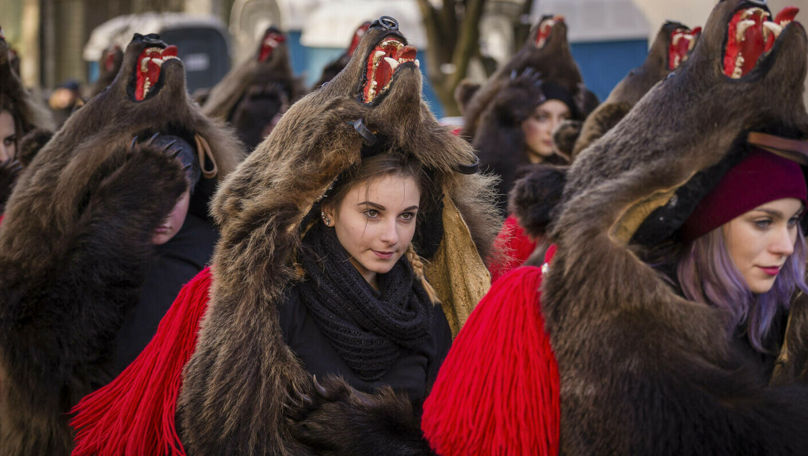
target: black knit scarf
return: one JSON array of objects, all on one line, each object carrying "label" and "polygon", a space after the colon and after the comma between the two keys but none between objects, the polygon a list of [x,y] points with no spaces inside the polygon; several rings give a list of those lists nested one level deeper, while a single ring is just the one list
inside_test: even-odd
[{"label": "black knit scarf", "polygon": [[349,255],[338,241],[334,230],[318,223],[306,234],[301,251],[300,260],[307,276],[298,287],[300,298],[321,331],[348,366],[364,381],[377,381],[384,375],[398,358],[402,347],[417,352],[427,345],[430,325],[431,303],[419,280],[416,280],[405,254],[388,273],[377,276],[380,292],[376,292],[364,279],[351,263]]}]

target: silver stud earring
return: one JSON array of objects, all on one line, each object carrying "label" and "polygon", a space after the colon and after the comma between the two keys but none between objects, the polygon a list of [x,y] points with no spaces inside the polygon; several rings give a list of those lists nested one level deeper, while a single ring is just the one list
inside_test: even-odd
[{"label": "silver stud earring", "polygon": [[329,227],[331,226],[331,222],[330,218],[326,215],[324,211],[321,211],[321,217],[324,224]]}]

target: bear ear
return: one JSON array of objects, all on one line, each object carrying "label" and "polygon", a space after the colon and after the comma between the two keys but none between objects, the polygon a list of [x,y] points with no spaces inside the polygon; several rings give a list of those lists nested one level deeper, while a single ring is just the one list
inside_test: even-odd
[{"label": "bear ear", "polygon": [[465,109],[471,99],[477,92],[480,88],[481,84],[473,82],[464,78],[456,88],[454,92],[454,98],[457,103],[460,110],[461,114],[465,112]]},{"label": "bear ear", "polygon": [[534,164],[527,168],[527,173],[516,182],[509,195],[509,211],[515,215],[520,226],[532,237],[539,237],[544,236],[554,218],[566,184],[568,167],[543,164]]}]

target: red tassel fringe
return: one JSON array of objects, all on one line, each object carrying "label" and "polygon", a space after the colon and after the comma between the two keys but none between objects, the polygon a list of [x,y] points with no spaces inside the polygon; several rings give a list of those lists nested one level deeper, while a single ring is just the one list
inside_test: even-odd
[{"label": "red tassel fringe", "polygon": [[207,308],[211,278],[210,268],[205,268],[182,289],[169,310],[160,322],[155,336],[131,365],[108,385],[84,397],[70,412],[76,415],[71,419],[71,425],[76,431],[76,444],[71,456],[96,455],[101,456],[138,455],[186,455],[177,433],[175,423],[176,404],[182,382],[182,369],[194,352],[200,322]]},{"label": "red tassel fringe", "polygon": [[422,429],[433,450],[443,456],[496,455],[516,456],[557,455],[559,450],[560,401],[559,396],[560,382],[557,364],[544,328],[544,320],[540,310],[541,269],[534,267],[521,267],[513,270],[495,283],[473,312],[455,340],[424,406]]}]

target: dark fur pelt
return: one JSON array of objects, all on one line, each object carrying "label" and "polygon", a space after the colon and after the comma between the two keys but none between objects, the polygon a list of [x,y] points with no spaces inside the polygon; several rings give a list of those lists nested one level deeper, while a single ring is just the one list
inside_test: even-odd
[{"label": "dark fur pelt", "polygon": [[[111,86],[78,110],[40,151],[21,175],[6,207],[5,217],[0,227],[0,455],[61,455],[70,453],[73,435],[68,425],[68,411],[81,398],[109,381],[115,334],[127,309],[137,302],[147,262],[152,253],[151,239],[153,230],[164,219],[186,187],[186,176],[171,150],[157,149],[145,140],[156,131],[186,136],[196,134],[208,140],[222,176],[234,168],[241,156],[240,146],[231,134],[202,115],[186,95],[184,70],[180,60],[166,60],[157,89],[144,101],[136,102],[129,95],[138,56],[144,47],[153,45],[137,38],[127,47],[122,70]],[[142,139],[130,146],[136,135]]]},{"label": "dark fur pelt", "polygon": [[20,141],[18,153],[18,159],[23,166],[28,166],[33,160],[36,155],[54,135],[52,131],[41,129],[34,129],[25,135]]},{"label": "dark fur pelt", "polygon": [[491,104],[495,102],[498,95],[508,85],[514,74],[520,74],[529,68],[540,74],[543,80],[551,81],[565,87],[575,99],[580,119],[585,118],[598,104],[597,97],[583,86],[580,71],[572,56],[567,38],[566,24],[561,20],[554,24],[545,44],[541,47],[535,46],[535,34],[539,32],[537,26],[521,50],[514,55],[509,62],[496,71],[486,83],[475,92],[463,109],[464,123],[462,135],[471,141],[475,139],[486,112]]},{"label": "dark fur pelt", "polygon": [[573,145],[563,145],[559,148],[574,160],[581,151],[603,135],[618,123],[651,87],[670,73],[669,50],[672,40],[672,34],[679,29],[691,30],[681,23],[668,21],[660,29],[643,64],[629,72],[615,87],[604,102],[587,117]]},{"label": "dark fur pelt", "polygon": [[[264,128],[273,122],[277,122],[276,116],[282,115],[289,106],[304,94],[301,84],[294,76],[292,72],[288,48],[285,42],[281,42],[264,61],[260,61],[261,43],[253,55],[230,71],[209,93],[202,108],[203,112],[212,118],[233,123],[239,136],[250,151],[265,137]],[[270,27],[265,33],[275,32],[280,33],[277,29]],[[247,116],[252,121],[246,122]],[[234,121],[239,116],[238,122]]]},{"label": "dark fur pelt", "polygon": [[566,180],[567,166],[536,164],[528,167],[525,171],[525,176],[518,180],[509,195],[509,212],[515,215],[519,224],[527,234],[535,238],[544,236],[554,216],[554,212],[560,202]]},{"label": "dark fur pelt", "polygon": [[406,396],[397,394],[389,387],[382,388],[375,394],[366,394],[353,389],[339,377],[329,377],[322,386],[315,382],[315,394],[313,398],[305,397],[305,406],[297,411],[292,418],[291,432],[298,441],[305,443],[314,454],[325,456],[376,456],[383,447],[385,456],[419,456],[432,454],[426,441],[421,437],[420,422],[411,402]]},{"label": "dark fur pelt", "polygon": [[[369,398],[355,392],[335,394],[312,409],[311,402],[317,393],[313,380],[284,342],[278,321],[277,302],[299,277],[295,260],[305,222],[319,219],[318,202],[338,176],[361,162],[363,139],[351,123],[360,120],[374,133],[382,150],[394,150],[416,157],[428,170],[437,199],[449,197],[457,204],[470,228],[483,243],[491,243],[497,224],[491,201],[486,199],[491,180],[479,175],[458,175],[457,167],[476,161],[471,146],[439,124],[421,99],[421,74],[412,62],[399,65],[389,90],[368,105],[357,100],[369,54],[381,39],[395,33],[377,25],[366,33],[348,66],[331,81],[293,105],[270,134],[216,193],[212,211],[222,230],[214,256],[211,298],[194,354],[184,370],[178,409],[180,436],[190,454],[307,455],[332,447],[336,454],[349,454],[354,442],[363,454],[405,454],[421,437],[411,413],[400,412],[403,406],[395,396],[382,392]],[[356,435],[344,433],[358,422],[373,429],[356,428]],[[287,419],[293,416],[302,419],[291,424]],[[426,213],[435,208],[421,207]]]},{"label": "dark fur pelt", "polygon": [[2,214],[4,210],[5,204],[12,191],[17,178],[22,168],[22,164],[17,160],[11,159],[0,163],[0,214]]},{"label": "dark fur pelt", "polygon": [[[613,129],[581,153],[569,170],[559,215],[550,232],[559,247],[542,285],[542,308],[561,374],[561,442],[563,454],[664,454],[779,455],[808,454],[808,390],[800,381],[805,372],[796,368],[796,375],[786,375],[778,387],[767,387],[768,380],[733,354],[723,315],[714,307],[681,299],[662,275],[640,259],[638,246],[629,243],[638,226],[655,207],[668,204],[674,190],[688,182],[693,173],[723,161],[748,130],[790,132],[789,136],[803,138],[808,135],[808,120],[802,100],[808,45],[803,27],[796,21],[785,27],[770,55],[751,73],[739,80],[731,80],[721,72],[724,40],[731,15],[743,4],[740,0],[724,0],[716,6],[691,57],[674,75],[653,87]],[[804,338],[805,310],[794,308],[787,340],[796,334]],[[804,360],[804,342],[791,345],[790,360]]]}]

